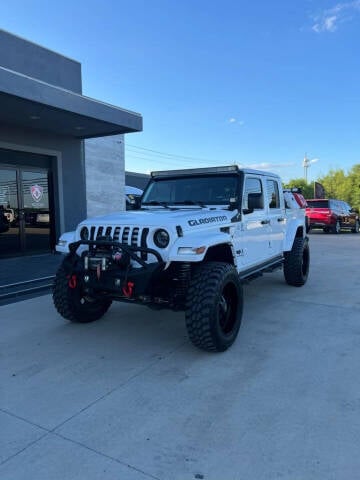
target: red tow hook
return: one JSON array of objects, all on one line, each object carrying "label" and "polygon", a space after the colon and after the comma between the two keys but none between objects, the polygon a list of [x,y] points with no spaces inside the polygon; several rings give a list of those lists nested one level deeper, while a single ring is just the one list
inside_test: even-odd
[{"label": "red tow hook", "polygon": [[129,281],[128,281],[126,285],[122,289],[123,294],[128,298],[129,298],[133,295],[133,291],[135,284],[133,282]]},{"label": "red tow hook", "polygon": [[74,274],[67,278],[69,278],[68,284],[69,288],[74,289],[76,288],[77,284],[77,278],[75,274]]}]

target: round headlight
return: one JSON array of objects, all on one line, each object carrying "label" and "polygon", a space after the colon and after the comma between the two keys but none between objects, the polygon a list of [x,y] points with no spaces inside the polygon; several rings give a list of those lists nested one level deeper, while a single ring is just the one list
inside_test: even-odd
[{"label": "round headlight", "polygon": [[80,231],[80,238],[83,240],[88,240],[89,238],[89,231],[87,227],[85,225]]},{"label": "round headlight", "polygon": [[154,242],[157,247],[162,248],[166,248],[168,245],[170,240],[169,235],[167,231],[163,229],[158,229],[154,234]]}]

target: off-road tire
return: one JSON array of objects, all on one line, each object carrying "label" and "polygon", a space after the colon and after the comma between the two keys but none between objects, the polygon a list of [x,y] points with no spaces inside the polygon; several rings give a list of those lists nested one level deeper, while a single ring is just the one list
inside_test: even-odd
[{"label": "off-road tire", "polygon": [[197,267],[193,275],[188,289],[185,314],[187,331],[191,342],[200,349],[212,352],[223,352],[232,345],[236,338],[240,327],[243,308],[243,289],[234,265],[220,262],[208,262]]},{"label": "off-road tire", "polygon": [[356,220],[355,225],[355,227],[351,230],[353,234],[354,233],[359,233],[360,226],[359,224],[359,220]]},{"label": "off-road tire", "polygon": [[111,305],[112,301],[107,299],[101,300],[89,298],[82,293],[81,286],[78,281],[76,288],[69,288],[69,277],[64,269],[61,265],[56,274],[53,286],[53,301],[56,308],[60,315],[71,322],[82,323],[88,323],[99,319],[104,315]]},{"label": "off-road tire", "polygon": [[290,252],[285,252],[284,259],[284,274],[286,282],[290,285],[300,287],[306,283],[309,271],[310,259],[310,253],[308,241],[308,238],[296,237]]}]

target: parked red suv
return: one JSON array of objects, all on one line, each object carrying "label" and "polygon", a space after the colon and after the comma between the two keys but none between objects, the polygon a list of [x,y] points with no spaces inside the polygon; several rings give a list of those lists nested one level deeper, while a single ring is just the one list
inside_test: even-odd
[{"label": "parked red suv", "polygon": [[307,201],[306,216],[308,217],[310,229],[315,228],[322,228],[324,232],[340,233],[341,229],[350,229],[354,234],[359,232],[359,214],[345,202],[341,200],[333,199],[311,199]]}]

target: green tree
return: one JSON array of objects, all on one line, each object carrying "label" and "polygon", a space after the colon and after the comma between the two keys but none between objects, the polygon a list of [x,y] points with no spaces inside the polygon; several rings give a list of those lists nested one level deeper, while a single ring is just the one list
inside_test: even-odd
[{"label": "green tree", "polygon": [[345,172],[341,169],[336,170],[330,170],[328,174],[322,177],[317,180],[324,186],[327,198],[334,198],[346,201],[351,203],[351,195],[352,189],[351,180],[350,176],[345,174]]},{"label": "green tree", "polygon": [[355,164],[351,169],[349,173],[350,200],[349,203],[354,207],[360,209],[360,164]]},{"label": "green tree", "polygon": [[300,188],[302,191],[303,196],[308,199],[313,198],[314,194],[314,188],[313,183],[308,184],[304,178],[297,178],[299,179],[294,179],[290,180],[287,184],[284,184],[284,188]]},{"label": "green tree", "polygon": [[[360,164],[355,164],[347,173],[342,169],[332,169],[325,175],[317,179],[316,181],[322,184],[325,190],[327,198],[333,198],[346,201],[353,207],[360,209]],[[305,178],[291,179],[287,184],[284,185],[284,188],[301,188],[304,196],[307,199],[313,198],[314,194],[314,183],[306,183]]]}]

